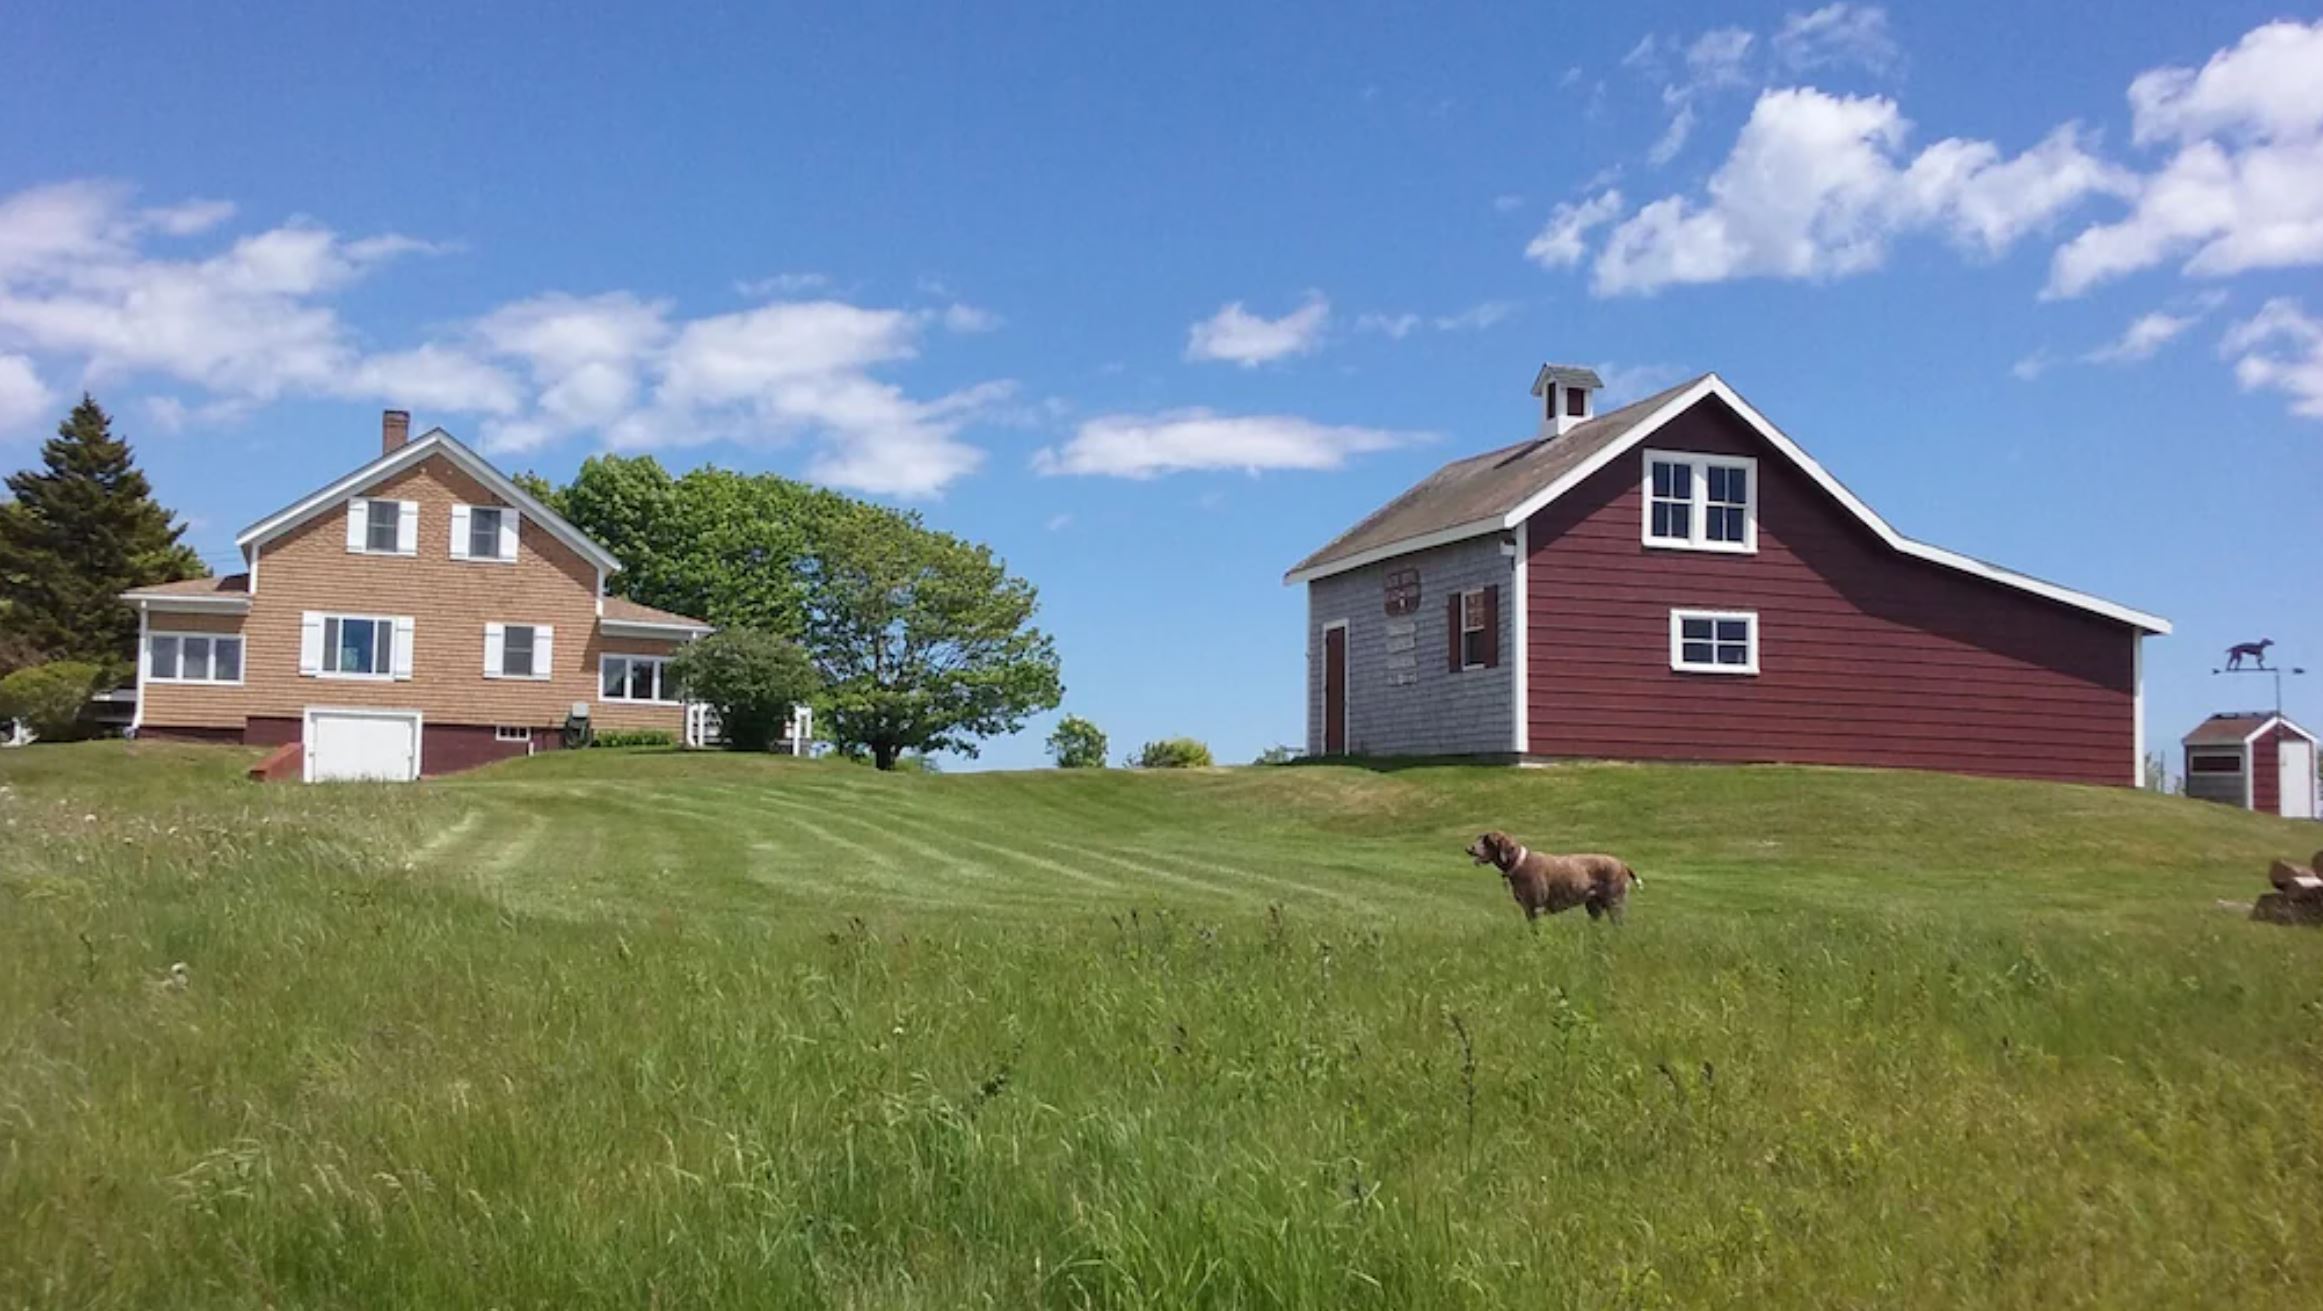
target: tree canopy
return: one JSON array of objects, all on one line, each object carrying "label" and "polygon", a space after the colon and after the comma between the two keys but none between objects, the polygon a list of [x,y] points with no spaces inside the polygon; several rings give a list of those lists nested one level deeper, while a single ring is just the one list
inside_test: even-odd
[{"label": "tree canopy", "polygon": [[152,496],[147,478],[136,467],[128,444],[112,434],[109,416],[86,394],[41,450],[42,468],[11,474],[5,481],[13,499],[0,503],[0,606],[12,638],[44,657],[109,665],[133,659],[137,629],[135,612],[118,597],[129,588],[207,575],[199,557],[179,541],[185,529]]},{"label": "tree canopy", "polygon": [[892,768],[907,752],[952,751],[973,756],[979,738],[1019,729],[1029,715],[1054,707],[1063,695],[1053,640],[1034,625],[1038,593],[983,546],[928,527],[917,513],[878,506],[783,478],[706,468],[673,478],[651,457],[598,456],[586,461],[572,483],[559,489],[530,478],[527,488],[623,560],[611,589],[641,603],[700,617],[722,628],[753,628],[796,641],[809,655],[823,684],[815,703],[823,730],[842,751],[866,753],[882,768]]}]

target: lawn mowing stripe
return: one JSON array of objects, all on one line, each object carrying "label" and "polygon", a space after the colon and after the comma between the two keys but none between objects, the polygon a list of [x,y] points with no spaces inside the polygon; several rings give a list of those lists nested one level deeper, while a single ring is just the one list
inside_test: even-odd
[{"label": "lawn mowing stripe", "polygon": [[[1338,886],[1307,882],[1188,856],[1179,851],[1128,846],[1116,849],[1125,855],[1152,862],[1167,862],[1181,867],[1204,871],[1246,884],[1271,886],[1295,895],[1319,897],[1371,913],[1391,913],[1391,908],[1381,905],[1379,899]],[[1411,894],[1390,886],[1383,889],[1389,899],[1410,898]]]},{"label": "lawn mowing stripe", "polygon": [[[906,836],[891,819],[860,817],[836,808],[815,806],[808,802],[766,793],[750,793],[752,800],[775,807],[794,817],[801,813],[867,830],[896,849],[919,857],[922,863],[914,871],[915,879],[923,882],[932,866],[957,873],[958,881],[992,895],[972,899],[991,903],[1014,900],[1039,905],[1052,903],[1077,904],[1080,899],[1055,897],[1047,888],[1028,887],[1021,878],[1011,879],[1006,873],[979,862],[967,860],[946,849]],[[807,823],[794,818],[788,822]]]}]

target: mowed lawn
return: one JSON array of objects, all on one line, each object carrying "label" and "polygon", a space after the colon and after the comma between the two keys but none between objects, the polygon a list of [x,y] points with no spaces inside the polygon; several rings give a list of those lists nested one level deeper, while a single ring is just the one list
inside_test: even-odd
[{"label": "mowed lawn", "polygon": [[[240,751],[101,744],[0,752],[0,1306],[1931,1306],[2313,1306],[2323,1273],[2323,933],[2252,924],[2213,903],[2261,892],[2266,861],[2323,846],[2323,829],[2122,791],[1843,771],[1614,767],[884,776],[853,766],[644,751],[556,755],[411,788],[257,786],[239,780]],[[1459,853],[1486,826],[1546,847],[1619,852],[1646,877],[1620,930],[1566,915],[1529,932],[1495,877]]]}]

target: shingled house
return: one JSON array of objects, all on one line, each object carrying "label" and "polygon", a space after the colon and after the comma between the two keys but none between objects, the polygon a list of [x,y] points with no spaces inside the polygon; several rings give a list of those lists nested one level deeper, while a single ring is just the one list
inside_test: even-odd
[{"label": "shingled house", "polygon": [[1533,380],[1540,429],[1524,441],[1446,465],[1298,563],[1285,577],[1308,591],[1307,750],[1322,755],[1641,759],[1870,765],[2126,785],[2142,781],[2142,639],[2170,631],[2164,619],[1902,536],[1714,373],[1600,414],[1594,371],[1546,365]]}]

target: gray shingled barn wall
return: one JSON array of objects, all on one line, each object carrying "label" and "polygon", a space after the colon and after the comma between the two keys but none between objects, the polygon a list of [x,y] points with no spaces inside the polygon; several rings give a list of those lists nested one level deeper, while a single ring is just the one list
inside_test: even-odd
[{"label": "gray shingled barn wall", "polygon": [[[1368,756],[1506,754],[1513,752],[1514,561],[1502,553],[1498,534],[1486,535],[1365,566],[1308,583],[1307,702],[1307,751],[1318,755],[1323,749],[1322,637],[1325,624],[1347,620],[1348,746],[1351,754]],[[1491,585],[1500,586],[1500,662],[1497,668],[1451,672],[1448,599],[1460,591]],[[1395,618],[1384,614],[1384,579],[1390,570],[1406,567],[1419,569],[1421,596],[1415,613]]]}]

